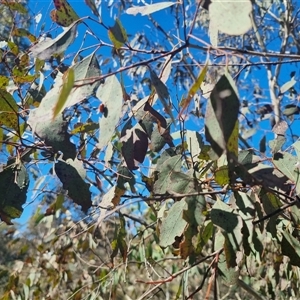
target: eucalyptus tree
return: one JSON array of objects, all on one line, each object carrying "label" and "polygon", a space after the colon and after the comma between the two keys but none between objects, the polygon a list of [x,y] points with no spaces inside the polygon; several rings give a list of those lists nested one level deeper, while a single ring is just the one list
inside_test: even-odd
[{"label": "eucalyptus tree", "polygon": [[17,234],[28,235],[25,259],[17,260],[2,298],[31,299],[53,298],[70,299],[146,299],[150,297],[173,299],[240,299],[295,299],[299,298],[299,281],[300,251],[298,245],[299,143],[297,129],[299,119],[297,69],[299,61],[298,20],[299,5],[297,1],[201,1],[161,2],[147,5],[142,1],[85,1],[91,15],[81,15],[81,10],[64,0],[55,0],[50,16],[42,16],[53,21],[49,29],[37,23],[38,36],[28,31],[22,33],[33,43],[27,51],[21,52],[10,42],[3,51],[13,52],[19,63],[3,79],[0,92],[3,100],[0,115],[3,167],[0,177],[0,190],[3,197],[0,213],[1,219],[8,224],[21,215],[25,201],[34,202],[36,209],[27,230]]}]

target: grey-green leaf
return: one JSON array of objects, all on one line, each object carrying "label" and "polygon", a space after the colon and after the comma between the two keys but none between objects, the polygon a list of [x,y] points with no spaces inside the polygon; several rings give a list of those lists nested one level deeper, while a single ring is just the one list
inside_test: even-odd
[{"label": "grey-green leaf", "polygon": [[160,229],[160,246],[162,247],[166,247],[173,244],[175,241],[175,237],[180,237],[183,233],[187,223],[183,218],[183,210],[187,208],[187,203],[183,200],[180,201],[175,203],[170,209],[166,218],[162,220],[162,225]]},{"label": "grey-green leaf", "polygon": [[8,224],[12,224],[10,221],[11,219],[20,217],[23,211],[22,207],[26,200],[26,196],[29,183],[29,177],[26,169],[21,162],[18,163],[14,162],[4,168],[4,170],[0,173],[0,192],[1,196],[0,205],[0,218]]},{"label": "grey-green leaf", "polygon": [[76,35],[77,29],[77,22],[75,22],[68,27],[64,29],[65,30],[54,39],[49,38],[45,38],[45,39],[40,41],[30,49],[33,56],[33,57],[37,58],[41,60],[46,60],[50,59],[52,55],[57,54],[63,53],[68,47],[69,45],[73,43]]},{"label": "grey-green leaf", "polygon": [[55,171],[57,175],[61,181],[64,189],[68,191],[68,196],[77,204],[81,206],[83,211],[86,212],[90,208],[92,204],[91,197],[91,193],[89,190],[89,185],[83,179],[85,172],[83,168],[82,163],[77,160],[73,161],[74,160],[68,160],[67,162],[60,160],[55,165]]},{"label": "grey-green leaf", "polygon": [[219,80],[211,93],[210,98],[208,102],[205,117],[205,134],[207,139],[210,143],[215,153],[221,156],[226,149],[227,143],[234,129],[237,119],[238,121],[239,105],[239,100],[237,90],[233,80],[229,74],[225,74]]},{"label": "grey-green leaf", "polygon": [[122,111],[123,98],[121,85],[115,75],[107,77],[104,84],[100,85],[97,91],[96,95],[98,99],[100,99],[105,106],[106,110],[106,114],[103,114],[99,122],[99,130],[100,128],[99,137],[99,141],[97,145],[97,149],[101,149],[107,145],[111,139],[115,131],[115,129],[119,121]]}]

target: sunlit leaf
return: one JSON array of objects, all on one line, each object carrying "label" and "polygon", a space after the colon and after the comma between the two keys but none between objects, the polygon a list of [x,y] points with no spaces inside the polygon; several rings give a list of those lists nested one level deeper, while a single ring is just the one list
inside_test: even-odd
[{"label": "sunlit leaf", "polygon": [[17,116],[18,108],[16,102],[10,93],[9,94],[6,90],[0,89],[0,125],[3,125],[9,128],[12,128],[16,130],[18,129],[18,114]]},{"label": "sunlit leaf", "polygon": [[9,78],[5,76],[1,75],[0,76],[0,89],[5,89],[5,88],[9,83]]},{"label": "sunlit leaf", "polygon": [[16,36],[23,37],[27,37],[31,42],[35,42],[37,38],[26,29],[24,28],[16,28],[15,30],[14,28],[13,34]]},{"label": "sunlit leaf", "polygon": [[178,118],[180,119],[181,114],[187,109],[190,104],[191,101],[194,96],[200,88],[205,78],[207,71],[208,65],[207,62],[201,71],[197,79],[193,84],[190,89],[186,98],[184,98],[180,104],[180,105],[182,108],[179,114]]},{"label": "sunlit leaf", "polygon": [[237,0],[221,2],[217,0],[212,0],[212,2],[209,6],[209,17],[210,15],[209,33],[210,39],[213,46],[217,46],[218,42],[218,31],[231,35],[241,35],[245,33],[251,29],[252,25],[250,15],[252,8],[252,4],[250,0],[242,1]]},{"label": "sunlit leaf", "polygon": [[238,149],[239,131],[239,122],[237,119],[231,134],[228,139],[227,143],[227,147],[228,151],[235,154],[235,156],[238,156]]},{"label": "sunlit leaf", "polygon": [[92,132],[99,128],[99,124],[97,123],[91,122],[87,122],[89,123],[81,124],[76,124],[75,123],[74,128],[71,132],[71,134],[84,133]]},{"label": "sunlit leaf", "polygon": [[92,79],[101,75],[101,71],[97,57],[95,52],[94,52],[78,62],[72,67],[74,71],[75,79],[74,77],[75,85],[71,91],[67,101],[63,107],[66,108],[74,105],[79,103],[88,97],[96,93],[97,88],[100,86],[100,82]]},{"label": "sunlit leaf", "polygon": [[46,38],[41,40],[30,49],[33,56],[33,57],[37,58],[41,60],[45,60],[50,59],[52,55],[56,54],[60,54],[64,52],[68,47],[71,43],[72,44],[75,38],[77,30],[77,23],[72,23],[69,27],[65,28],[64,31],[60,34],[54,39],[47,37]]},{"label": "sunlit leaf", "polygon": [[169,7],[177,3],[178,2],[159,2],[161,3],[149,4],[145,6],[134,6],[127,9],[126,12],[128,14],[135,15],[139,13],[143,16],[146,15],[148,15],[155,12]]},{"label": "sunlit leaf", "polygon": [[30,75],[26,73],[24,69],[21,69],[17,67],[14,67],[13,70],[12,75],[13,73],[14,82],[17,83],[21,84],[24,83],[32,82],[36,79],[36,75]]},{"label": "sunlit leaf", "polygon": [[53,0],[54,5],[56,9],[52,10],[50,14],[52,20],[58,24],[64,27],[67,27],[71,25],[71,24],[79,19],[79,17],[74,10],[66,0]]},{"label": "sunlit leaf", "polygon": [[293,76],[291,79],[291,80],[283,84],[280,88],[280,93],[283,94],[293,87],[297,82]]},{"label": "sunlit leaf", "polygon": [[102,116],[99,121],[99,125],[100,131],[99,141],[97,145],[97,148],[101,149],[107,145],[113,135],[120,118],[123,101],[122,94],[122,88],[116,76],[111,76],[106,79],[104,84],[100,85],[97,91],[96,95],[99,100],[104,104],[107,110],[107,114]]},{"label": "sunlit leaf", "polygon": [[17,56],[19,53],[19,47],[15,43],[11,41],[7,41],[7,44],[10,50],[13,54]]},{"label": "sunlit leaf", "polygon": [[289,105],[286,105],[282,112],[283,114],[284,115],[288,117],[294,115],[298,115],[300,112],[300,107],[296,105],[292,104],[287,104]]},{"label": "sunlit leaf", "polygon": [[127,41],[127,34],[119,19],[116,19],[114,26],[109,28],[108,34],[110,39],[112,42],[115,48],[118,49],[122,47],[124,43],[128,42]]},{"label": "sunlit leaf", "polygon": [[74,69],[70,68],[66,72],[63,77],[63,83],[57,102],[53,110],[53,119],[62,111],[67,100],[69,96],[74,85],[75,76],[74,73]]},{"label": "sunlit leaf", "polygon": [[215,180],[219,185],[223,186],[230,183],[230,179],[228,171],[228,166],[223,166],[219,168],[215,171]]}]

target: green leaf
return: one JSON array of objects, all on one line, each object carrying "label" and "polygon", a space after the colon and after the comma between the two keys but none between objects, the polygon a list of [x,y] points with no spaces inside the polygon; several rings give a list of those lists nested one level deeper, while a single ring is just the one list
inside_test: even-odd
[{"label": "green leaf", "polygon": [[16,57],[19,53],[19,48],[15,43],[11,41],[7,41],[7,44],[10,49],[10,50]]},{"label": "green leaf", "polygon": [[22,207],[26,200],[26,196],[29,183],[29,177],[26,169],[21,162],[15,162],[5,167],[5,168],[0,174],[0,192],[1,196],[0,205],[0,216],[2,220],[8,224],[12,224],[9,220],[20,217],[23,211]]},{"label": "green leaf", "polygon": [[214,231],[214,227],[213,222],[209,221],[205,223],[201,226],[203,224],[199,224],[201,227],[201,229],[199,233],[199,238],[197,246],[197,253],[201,253],[201,252],[212,236]]},{"label": "green leaf", "polygon": [[164,248],[165,247],[172,245],[175,241],[175,237],[180,237],[183,233],[187,223],[183,218],[182,213],[183,215],[183,210],[187,208],[187,203],[183,200],[180,201],[175,203],[174,203],[170,210],[169,211],[167,217],[162,220],[162,224],[160,230],[160,246]]},{"label": "green leaf", "polygon": [[184,194],[196,191],[194,178],[191,177],[187,175],[182,172],[175,171],[171,171],[168,175],[170,175],[167,177],[168,183],[167,192],[171,193],[169,194],[175,193]]},{"label": "green leaf", "polygon": [[4,89],[8,86],[9,82],[9,78],[5,76],[1,75],[0,76],[0,89]]},{"label": "green leaf", "polygon": [[[180,244],[180,256],[184,259],[190,257],[190,263],[195,253],[196,254],[200,254],[203,248],[206,244],[208,240],[212,235],[213,231],[213,226],[212,222],[208,222],[211,224],[204,228],[203,223],[205,222],[206,208],[206,203],[203,195],[197,196],[190,196],[183,198],[187,204],[187,209],[183,211],[183,219],[188,222],[188,226],[184,232],[184,236],[183,240]],[[198,230],[200,226],[200,231]]]},{"label": "green leaf", "polygon": [[23,28],[15,28],[13,32],[14,35],[20,37],[27,37],[31,42],[35,42],[37,39],[34,35],[30,33],[27,29]]},{"label": "green leaf", "polygon": [[[267,215],[272,213],[280,207],[282,206],[281,202],[280,201],[276,195],[266,192],[263,189],[260,193],[259,197],[261,200],[264,210]],[[276,215],[269,218],[268,223],[266,227],[267,231],[271,233],[274,238],[276,238],[278,233],[276,224],[278,215]]]},{"label": "green leaf", "polygon": [[[227,144],[227,149],[229,153],[233,153],[235,156],[236,158],[238,155],[238,151],[239,145],[238,147],[239,131],[239,122],[237,119],[231,134],[228,139]],[[229,165],[230,167],[230,162]]]},{"label": "green leaf", "polygon": [[[89,83],[86,79],[90,77],[95,77],[100,75],[100,69],[95,53],[93,53],[85,58],[81,61],[76,64],[72,67],[75,76],[74,80],[78,84],[84,84],[78,87],[74,87],[71,91],[61,110],[74,105],[80,102],[90,95],[94,93],[95,89],[100,85],[100,82]],[[39,125],[45,127],[49,125],[53,120],[52,114],[48,111],[54,111],[55,107],[57,104],[58,95],[60,95],[63,84],[64,84],[63,79],[59,74],[56,78],[55,84],[51,90],[44,96],[38,109],[34,111],[31,111],[30,118],[30,122],[33,129],[34,130],[38,124]],[[33,93],[30,91],[33,97],[37,94]],[[62,118],[58,114],[57,119]]]},{"label": "green leaf", "polygon": [[150,140],[151,140],[151,144],[149,146],[152,151],[157,152],[158,152],[165,146],[166,142],[165,138],[160,134],[159,128],[157,124],[154,124],[153,129]]},{"label": "green leaf", "polygon": [[45,216],[45,214],[41,212],[41,208],[39,207],[38,207],[35,212],[33,216],[32,217],[35,226],[38,225]]},{"label": "green leaf", "polygon": [[244,250],[246,255],[249,255],[254,248],[253,243],[253,231],[254,229],[253,220],[255,216],[255,209],[254,204],[255,200],[252,200],[251,196],[248,194],[241,192],[236,192],[235,191],[234,196],[236,200],[237,210],[243,221],[243,226],[241,231],[243,235],[243,242]]},{"label": "green leaf", "polygon": [[[198,226],[202,226],[206,218],[206,213],[207,215],[206,208],[206,203],[205,199],[203,195],[200,195],[196,196],[187,196],[183,198],[187,204],[187,209],[183,211],[183,217],[188,223],[188,224],[194,228],[198,228]],[[188,190],[192,193],[196,191],[194,190]]]},{"label": "green leaf", "polygon": [[197,92],[200,88],[205,78],[207,71],[208,66],[208,62],[206,62],[205,66],[204,66],[199,75],[197,79],[193,84],[190,89],[186,98],[185,98],[181,101],[180,105],[182,108],[178,118],[179,119],[184,110],[186,110],[190,104],[191,101]]},{"label": "green leaf", "polygon": [[14,82],[17,83],[21,83],[19,84],[25,83],[29,83],[33,82],[36,78],[36,75],[24,75],[24,72],[19,70],[20,69],[14,68],[13,70],[13,74]]},{"label": "green leaf", "polygon": [[14,2],[16,1],[9,2],[11,1],[1,1],[1,4],[6,6],[9,7],[10,10],[19,12],[19,13],[23,14],[27,14],[27,10],[25,6],[23,5],[25,4]]},{"label": "green leaf", "polygon": [[63,206],[64,199],[64,195],[60,194],[59,194],[56,199],[54,203],[55,208],[55,212],[56,211],[62,208]]},{"label": "green leaf", "polygon": [[[161,172],[164,167],[164,164],[168,159],[177,155],[177,153],[174,148],[169,148],[164,151],[163,152],[157,160],[155,160],[156,166],[156,167],[155,171],[160,172]],[[181,166],[181,162],[180,159],[178,161],[178,162],[180,161],[180,164],[178,169],[175,169],[179,171]],[[179,155],[178,157],[179,158]]]},{"label": "green leaf", "polygon": [[215,180],[219,185],[223,186],[230,183],[229,171],[228,166],[225,165],[220,167],[215,171]]},{"label": "green leaf", "polygon": [[243,150],[239,152],[238,157],[238,162],[243,165],[250,164],[254,163],[253,162],[253,151],[245,150]]},{"label": "green leaf", "polygon": [[19,126],[18,125],[18,107],[12,95],[5,90],[1,89],[0,90],[0,125],[3,125],[9,128],[14,128],[12,129],[18,130]]},{"label": "green leaf", "polygon": [[81,123],[77,124],[74,125],[74,129],[71,132],[71,134],[84,133],[91,133],[95,131],[95,130],[99,128],[99,124],[97,123],[92,122],[88,122],[84,124]]},{"label": "green leaf", "polygon": [[61,113],[74,85],[75,76],[74,74],[74,70],[73,68],[69,68],[66,72],[63,77],[63,83],[57,102],[53,110],[53,117],[51,118],[55,119],[58,114]]},{"label": "green leaf", "polygon": [[50,14],[52,20],[58,24],[59,25],[64,27],[69,26],[75,21],[76,21],[80,18],[79,17],[74,10],[70,4],[65,0],[53,0],[56,9],[52,10]]},{"label": "green leaf", "polygon": [[227,204],[219,200],[213,205],[213,207],[211,211],[211,219],[213,223],[221,228],[226,232],[228,232],[233,233],[235,229],[240,229],[238,228],[237,228],[239,224],[238,216],[234,210]]},{"label": "green leaf", "polygon": [[116,19],[114,26],[109,28],[108,34],[110,39],[112,42],[115,48],[118,49],[122,47],[124,43],[128,42],[127,41],[127,34],[119,19]]}]

